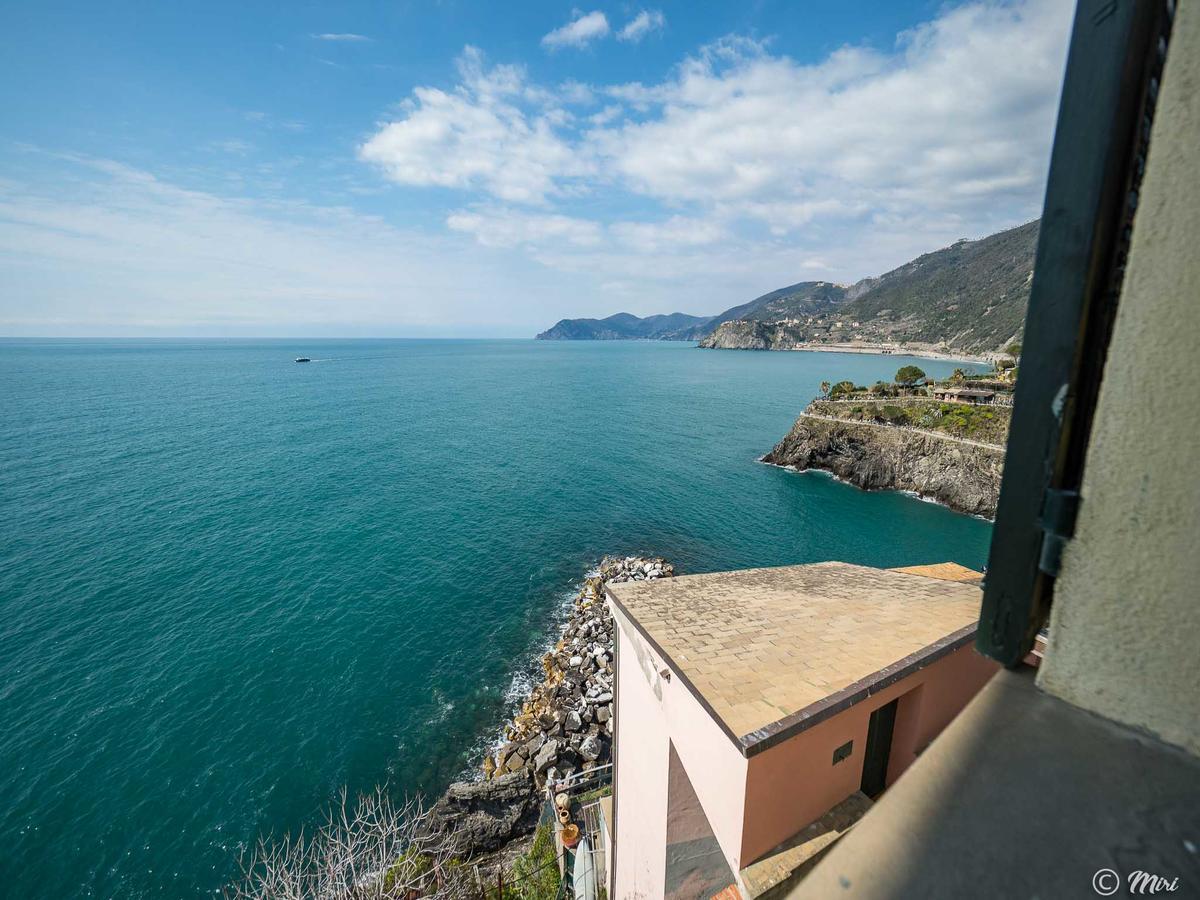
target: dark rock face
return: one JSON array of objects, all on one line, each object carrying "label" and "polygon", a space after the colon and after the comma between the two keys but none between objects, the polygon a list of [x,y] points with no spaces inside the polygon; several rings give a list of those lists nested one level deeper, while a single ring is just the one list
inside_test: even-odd
[{"label": "dark rock face", "polygon": [[707,349],[774,350],[787,348],[778,333],[779,329],[775,324],[756,321],[739,320],[722,323],[713,333],[699,342],[698,347]]},{"label": "dark rock face", "polygon": [[768,463],[800,469],[821,469],[863,489],[911,491],[944,504],[957,511],[992,518],[995,514],[1003,468],[1004,451],[951,440],[900,428],[885,428],[859,423],[822,420],[802,415],[787,436],[762,460]]},{"label": "dark rock face", "polygon": [[460,782],[453,784],[430,811],[429,827],[430,833],[443,833],[451,835],[457,852],[465,856],[497,850],[516,838],[533,830],[539,816],[539,800],[527,772],[517,771],[480,782]]}]

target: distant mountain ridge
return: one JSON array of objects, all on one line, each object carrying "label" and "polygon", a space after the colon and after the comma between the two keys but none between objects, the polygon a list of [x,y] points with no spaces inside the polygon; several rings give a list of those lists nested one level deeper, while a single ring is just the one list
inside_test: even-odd
[{"label": "distant mountain ridge", "polygon": [[722,324],[728,321],[761,315],[765,317],[830,309],[843,299],[845,289],[828,282],[802,282],[769,292],[749,302],[732,308],[716,316],[703,317],[677,313],[640,318],[628,313],[619,313],[603,319],[586,318],[561,320],[549,329],[535,336],[540,340],[614,340],[637,339],[674,340],[699,340],[711,334]]},{"label": "distant mountain ridge", "polygon": [[712,328],[704,329],[715,317],[701,317],[678,313],[650,316],[641,318],[628,313],[618,313],[603,319],[586,318],[580,319],[563,319],[551,328],[535,336],[540,340],[619,340],[642,339],[688,339],[684,338],[673,338],[674,334],[702,330],[704,334],[711,333]]},{"label": "distant mountain ridge", "polygon": [[908,345],[976,352],[995,351],[1020,338],[1027,306],[1040,220],[976,240],[964,240],[927,254],[889,272],[848,286],[825,282],[803,282],[780,288],[710,318],[677,313],[640,318],[624,312],[604,319],[564,319],[536,337],[542,340],[698,340],[703,347],[737,349],[785,349],[816,344]]}]

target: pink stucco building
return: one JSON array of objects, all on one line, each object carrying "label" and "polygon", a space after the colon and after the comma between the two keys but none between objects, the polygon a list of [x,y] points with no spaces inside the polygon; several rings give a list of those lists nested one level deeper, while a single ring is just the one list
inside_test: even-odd
[{"label": "pink stucco building", "polygon": [[756,897],[798,876],[904,771],[998,668],[972,649],[980,603],[979,575],[952,564],[887,571],[838,562],[613,584],[606,589],[616,622],[615,778],[609,896],[622,899]]}]

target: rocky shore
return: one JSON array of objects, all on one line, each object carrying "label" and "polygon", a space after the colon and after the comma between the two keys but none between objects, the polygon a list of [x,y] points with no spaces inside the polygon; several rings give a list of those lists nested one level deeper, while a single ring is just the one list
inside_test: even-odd
[{"label": "rocky shore", "polygon": [[545,785],[612,761],[614,678],[613,621],[604,598],[605,583],[672,577],[673,566],[660,558],[632,557],[605,557],[596,572],[586,578],[573,603],[559,641],[542,657],[543,680],[537,685],[504,731],[505,743],[483,760],[481,780],[454,783],[431,809],[431,828],[453,835],[458,853],[465,857],[496,852],[534,830]]},{"label": "rocky shore", "polygon": [[848,421],[840,422],[802,415],[783,439],[762,460],[767,463],[804,470],[819,468],[863,489],[908,491],[941,503],[960,512],[994,518],[1003,469],[1004,450],[957,441],[909,429],[880,427]]}]

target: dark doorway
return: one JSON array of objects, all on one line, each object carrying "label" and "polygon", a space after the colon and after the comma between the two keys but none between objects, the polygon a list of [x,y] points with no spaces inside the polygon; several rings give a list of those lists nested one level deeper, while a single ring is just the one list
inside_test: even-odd
[{"label": "dark doorway", "polygon": [[864,758],[861,791],[873,800],[885,790],[888,766],[898,701],[894,700],[873,712],[870,717]]}]

